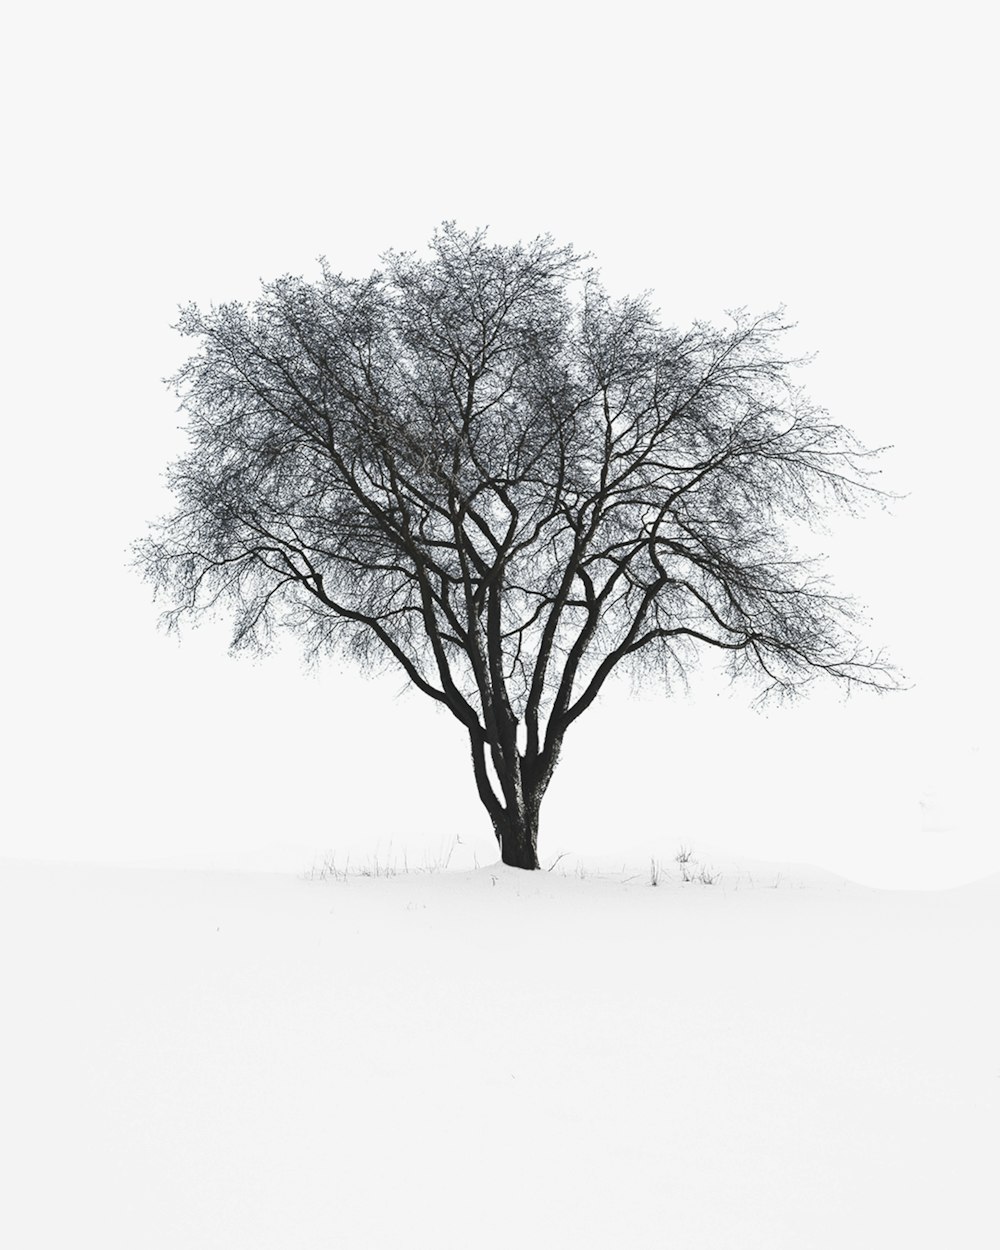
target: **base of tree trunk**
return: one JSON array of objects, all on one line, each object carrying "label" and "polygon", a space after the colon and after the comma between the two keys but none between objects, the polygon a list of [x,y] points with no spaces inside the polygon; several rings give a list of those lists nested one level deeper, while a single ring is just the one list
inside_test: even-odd
[{"label": "base of tree trunk", "polygon": [[512,822],[495,825],[495,831],[501,851],[501,859],[505,865],[528,870],[537,870],[540,866],[537,854],[537,828]]}]

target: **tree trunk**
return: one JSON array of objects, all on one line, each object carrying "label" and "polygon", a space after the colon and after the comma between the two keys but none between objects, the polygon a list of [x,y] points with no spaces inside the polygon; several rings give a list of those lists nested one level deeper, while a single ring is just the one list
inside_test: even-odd
[{"label": "tree trunk", "polygon": [[531,870],[540,868],[537,853],[538,821],[538,806],[529,807],[525,810],[520,812],[505,812],[493,821],[495,832],[500,846],[502,862],[509,866]]}]

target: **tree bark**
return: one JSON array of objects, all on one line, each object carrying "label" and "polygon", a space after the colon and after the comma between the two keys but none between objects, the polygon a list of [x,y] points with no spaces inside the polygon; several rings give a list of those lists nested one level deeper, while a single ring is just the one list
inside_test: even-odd
[{"label": "tree bark", "polygon": [[509,866],[536,871],[540,866],[537,854],[538,820],[538,806],[526,805],[522,811],[504,811],[502,815],[492,820],[500,848],[502,862]]}]

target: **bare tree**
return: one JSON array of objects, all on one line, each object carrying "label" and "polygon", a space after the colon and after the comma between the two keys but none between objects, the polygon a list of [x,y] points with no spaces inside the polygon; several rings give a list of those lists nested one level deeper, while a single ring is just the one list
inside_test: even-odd
[{"label": "bare tree", "polygon": [[390,252],[370,278],[351,281],[323,266],[318,282],[286,277],[265,285],[255,304],[183,309],[178,329],[200,345],[173,381],[189,417],[190,450],[168,473],[178,507],[137,548],[138,564],[170,598],[169,623],[221,606],[235,614],[234,648],[265,646],[277,626],[295,632],[311,656],[344,647],[365,663],[396,662],[420,691],[447,707],[468,733],[476,784],[507,865],[536,869],[539,810],[568,731],[620,664],[682,671],[705,649],[725,656],[733,673],[757,677],[763,695],[789,695],[818,676],[881,690],[893,684],[891,669],[854,642],[854,611],[792,547],[787,533],[838,505],[852,510],[871,487],[870,453],[792,386],[780,314],[731,313],[724,329],[700,322],[684,332],[662,327],[646,298],[612,300],[582,258],[548,238],[503,247],[446,223],[432,240],[429,258]]}]

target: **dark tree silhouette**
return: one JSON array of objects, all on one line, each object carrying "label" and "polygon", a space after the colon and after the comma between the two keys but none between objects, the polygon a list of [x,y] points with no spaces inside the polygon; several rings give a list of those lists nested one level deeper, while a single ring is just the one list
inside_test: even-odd
[{"label": "dark tree silhouette", "polygon": [[763,694],[791,695],[818,675],[882,690],[893,683],[890,669],[853,640],[855,613],[791,547],[787,532],[838,505],[852,509],[871,487],[870,453],[792,386],[780,314],[731,313],[726,328],[665,329],[645,298],[612,300],[580,256],[544,236],[527,245],[499,246],[447,223],[433,238],[428,259],[391,252],[366,280],[349,280],[323,266],[318,282],[286,277],[266,285],[255,304],[183,309],[178,329],[199,347],[173,381],[189,417],[190,450],[168,473],[178,507],[137,547],[137,562],[171,601],[168,623],[221,606],[235,613],[234,648],[265,646],[276,626],[295,632],[311,655],[345,647],[363,662],[395,661],[419,690],[447,707],[468,732],[475,780],[507,865],[536,869],[539,808],[569,730],[620,664],[683,670],[701,649],[726,655],[732,672],[760,678]]}]

